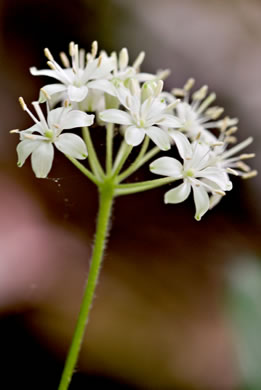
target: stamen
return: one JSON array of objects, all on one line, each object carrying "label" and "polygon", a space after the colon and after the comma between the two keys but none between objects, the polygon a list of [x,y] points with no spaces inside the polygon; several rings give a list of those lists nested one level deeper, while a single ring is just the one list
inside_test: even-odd
[{"label": "stamen", "polygon": [[119,58],[119,69],[122,71],[127,67],[129,59],[128,52],[129,51],[125,48],[124,48],[120,51]]},{"label": "stamen", "polygon": [[133,64],[133,68],[137,71],[139,70],[140,66],[144,60],[145,56],[145,52],[143,51],[141,52],[140,53],[136,59]]},{"label": "stamen", "polygon": [[164,83],[163,82],[162,80],[159,80],[155,89],[154,94],[155,97],[159,96],[163,88]]},{"label": "stamen", "polygon": [[36,113],[37,113],[40,120],[42,124],[48,128],[48,126],[47,122],[45,118],[38,102],[33,102],[32,105],[34,106]]},{"label": "stamen", "polygon": [[225,132],[226,135],[229,136],[237,132],[238,128],[239,127],[234,126],[232,127]]},{"label": "stamen", "polygon": [[233,169],[228,167],[227,169],[226,167],[226,170],[227,172],[236,176],[240,175],[238,173],[238,172]]},{"label": "stamen", "polygon": [[14,130],[10,130],[9,133],[14,134],[15,133],[19,133],[20,132],[19,129],[12,129]]},{"label": "stamen", "polygon": [[60,52],[60,57],[61,61],[65,68],[70,68],[70,62],[67,56],[64,52]]},{"label": "stamen", "polygon": [[225,145],[224,144],[224,142],[219,141],[221,142],[216,142],[216,143],[209,145],[214,148],[217,147]]},{"label": "stamen", "polygon": [[219,190],[215,190],[214,193],[221,196],[225,196],[227,194],[223,191]]},{"label": "stamen", "polygon": [[79,51],[79,65],[81,69],[84,69],[85,67],[85,50],[81,48]]},{"label": "stamen", "polygon": [[246,164],[241,161],[238,161],[236,164],[238,168],[239,168],[243,171],[246,172],[250,172],[251,168]]},{"label": "stamen", "polygon": [[47,48],[45,48],[44,51],[44,53],[48,60],[53,61],[54,61],[54,58],[51,53],[49,49]]},{"label": "stamen", "polygon": [[97,41],[93,41],[92,43],[91,50],[91,54],[93,58],[95,58],[97,54],[98,50],[98,43]]},{"label": "stamen", "polygon": [[206,112],[206,116],[210,117],[210,119],[215,120],[223,113],[224,109],[221,107],[213,107],[209,108]]},{"label": "stamen", "polygon": [[49,94],[48,94],[44,88],[41,88],[40,90],[46,98],[46,99],[50,100],[51,98]]},{"label": "stamen", "polygon": [[70,42],[69,47],[69,53],[72,58],[75,54],[75,44],[72,40],[72,42]]},{"label": "stamen", "polygon": [[185,84],[183,90],[187,92],[193,87],[195,83],[195,79],[193,78],[189,78]]},{"label": "stamen", "polygon": [[176,88],[172,89],[171,93],[175,96],[180,97],[184,97],[185,95],[185,91],[183,89],[179,88]]},{"label": "stamen", "polygon": [[97,68],[98,66],[99,68],[102,62],[103,57],[101,54],[98,58]]},{"label": "stamen", "polygon": [[233,144],[237,142],[237,138],[233,136],[230,136],[226,137],[224,141],[229,144]]},{"label": "stamen", "polygon": [[156,75],[158,79],[164,80],[170,75],[171,71],[168,69],[164,69],[166,70],[161,70],[157,71]]},{"label": "stamen", "polygon": [[20,98],[18,99],[21,106],[24,111],[28,110],[27,109],[27,104],[26,106],[24,99],[22,97],[18,97]]},{"label": "stamen", "polygon": [[242,175],[242,178],[245,179],[253,178],[253,177],[257,176],[258,173],[257,170],[254,170],[249,173]]},{"label": "stamen", "polygon": [[198,100],[198,101],[202,100],[206,97],[208,90],[208,85],[207,87],[206,85],[202,87],[192,95],[192,99],[194,100]]},{"label": "stamen", "polygon": [[216,99],[216,94],[214,93],[212,93],[202,102],[197,111],[198,113],[199,114],[205,111],[208,106]]},{"label": "stamen", "polygon": [[70,103],[68,99],[67,98],[64,102],[64,106],[65,108],[69,107]]},{"label": "stamen", "polygon": [[242,154],[239,156],[240,160],[249,159],[249,158],[253,158],[257,155],[254,153],[250,153],[248,154]]},{"label": "stamen", "polygon": [[48,61],[47,64],[52,70],[56,70],[56,68],[54,64],[52,63],[54,62]]}]

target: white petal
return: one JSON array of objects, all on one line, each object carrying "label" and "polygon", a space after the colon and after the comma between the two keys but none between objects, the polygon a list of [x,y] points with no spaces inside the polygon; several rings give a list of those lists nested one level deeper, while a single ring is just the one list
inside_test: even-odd
[{"label": "white petal", "polygon": [[60,73],[55,70],[48,69],[40,70],[36,69],[38,68],[32,67],[30,69],[30,73],[35,76],[35,75],[39,76],[38,75],[42,76],[40,75],[51,77],[56,79],[62,82],[62,84],[65,80],[65,79]]},{"label": "white petal", "polygon": [[29,155],[39,146],[39,142],[26,139],[25,139],[18,144],[16,149],[17,151],[18,156],[18,160],[17,164],[19,167],[23,167],[22,166]]},{"label": "white petal", "polygon": [[72,111],[67,111],[62,117],[60,123],[60,125],[62,129],[70,129],[74,128],[79,127],[89,126],[93,124],[95,116],[91,114],[91,115],[88,114],[79,110],[70,110]]},{"label": "white petal", "polygon": [[176,117],[173,115],[168,114],[164,114],[162,120],[158,123],[159,125],[168,127],[173,128],[180,128],[181,126],[180,120]]},{"label": "white petal", "polygon": [[180,131],[170,130],[169,133],[170,137],[174,140],[177,147],[179,153],[183,160],[187,159],[192,157],[192,148],[190,143],[186,136],[181,132]]},{"label": "white petal", "polygon": [[207,192],[203,187],[203,186],[198,187],[195,185],[192,186],[193,192],[194,200],[196,208],[195,219],[199,221],[204,214],[209,210],[209,196]]},{"label": "white petal", "polygon": [[41,142],[39,146],[33,151],[31,158],[32,168],[37,178],[46,178],[51,169],[54,156],[54,149],[52,143],[48,142]]},{"label": "white petal", "polygon": [[44,129],[41,124],[40,122],[35,124],[29,128],[25,130],[20,131],[19,136],[20,134],[20,139],[21,139],[25,138],[22,136],[25,134],[31,134],[35,132],[42,134],[44,133]]},{"label": "white petal", "polygon": [[58,140],[54,142],[54,143],[58,150],[65,154],[77,159],[85,159],[88,155],[86,146],[82,138],[74,134],[70,133],[66,133],[59,136]]},{"label": "white petal", "polygon": [[76,87],[72,85],[69,85],[68,90],[68,96],[71,102],[72,101],[80,102],[85,99],[88,93],[88,87],[86,86]]},{"label": "white petal", "polygon": [[215,183],[216,187],[215,189],[220,189],[224,191],[229,190],[227,189],[232,189],[232,184],[229,179],[229,177],[226,172],[225,172],[218,168],[214,167],[208,167],[198,172],[197,177],[203,177],[209,180],[214,183]]},{"label": "white petal", "polygon": [[188,198],[189,195],[191,190],[191,186],[187,180],[185,180],[182,184],[175,188],[167,192],[164,197],[164,201],[166,204],[170,203],[174,204],[183,202],[184,201]]},{"label": "white petal", "polygon": [[104,121],[104,122],[108,122],[118,124],[126,125],[130,125],[132,124],[131,117],[128,113],[121,110],[115,109],[109,109],[100,113],[100,119]]},{"label": "white petal", "polygon": [[170,149],[171,145],[169,136],[167,132],[160,128],[155,126],[153,126],[151,127],[145,131],[146,133],[152,140],[160,149],[165,151]]},{"label": "white petal", "polygon": [[100,90],[109,94],[113,96],[117,96],[117,92],[115,87],[113,83],[107,80],[96,80],[88,83],[88,87],[91,88]]},{"label": "white petal", "polygon": [[63,92],[67,90],[67,87],[63,84],[48,84],[50,85],[46,85],[40,90],[39,101],[41,103],[45,102],[47,100],[46,96],[43,92],[42,90],[46,91],[44,92],[51,97],[51,96],[57,93],[59,93]]},{"label": "white petal", "polygon": [[51,110],[48,115],[48,124],[53,130],[57,130],[57,125],[60,130],[73,128],[78,127],[89,126],[93,123],[94,119],[94,115],[89,115],[83,112],[78,110],[74,110],[70,107],[58,107],[58,108]]},{"label": "white petal", "polygon": [[153,173],[165,176],[173,177],[177,177],[178,178],[182,177],[182,171],[183,167],[181,163],[177,160],[171,157],[161,157],[154,161],[150,164],[150,169]]},{"label": "white petal", "polygon": [[145,136],[145,132],[144,129],[138,128],[135,127],[135,126],[131,126],[127,128],[125,134],[125,139],[126,143],[130,145],[135,146],[139,145],[143,140]]}]

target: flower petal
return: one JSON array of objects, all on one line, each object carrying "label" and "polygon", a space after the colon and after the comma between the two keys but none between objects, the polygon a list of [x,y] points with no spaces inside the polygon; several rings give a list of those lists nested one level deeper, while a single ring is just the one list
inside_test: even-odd
[{"label": "flower petal", "polygon": [[167,192],[164,197],[164,201],[166,204],[170,203],[174,204],[183,202],[184,201],[188,198],[189,195],[191,190],[191,186],[189,182],[186,179],[182,184],[175,188]]},{"label": "flower petal", "polygon": [[145,136],[145,132],[144,129],[135,127],[136,126],[131,126],[127,128],[125,134],[125,139],[126,143],[130,145],[135,146],[139,145],[143,140]]},{"label": "flower petal", "polygon": [[33,151],[31,158],[32,168],[37,178],[46,178],[51,169],[54,156],[54,150],[53,146],[51,142],[40,142],[38,147]]},{"label": "flower petal", "polygon": [[232,184],[227,173],[220,169],[216,167],[208,167],[198,172],[197,177],[201,177],[205,178],[215,184],[216,188],[214,189],[220,189],[224,191],[231,190],[232,188]]},{"label": "flower petal", "polygon": [[26,139],[24,140],[23,140],[18,144],[16,149],[17,151],[18,156],[18,160],[17,165],[20,167],[22,167],[25,161],[32,152],[38,147],[40,143],[36,141],[28,140],[30,139]]},{"label": "flower petal", "polygon": [[74,110],[70,107],[58,107],[58,108],[51,110],[48,115],[48,123],[51,129],[57,130],[57,125],[60,130],[86,126],[93,124],[94,119],[94,115],[89,115],[79,110]]},{"label": "flower petal", "polygon": [[170,149],[171,145],[169,136],[167,132],[160,128],[155,126],[151,126],[150,128],[145,131],[146,133],[152,140],[160,149],[165,151]]},{"label": "flower petal", "polygon": [[[39,102],[42,103],[46,101],[47,101],[47,99],[46,95],[52,97],[52,95],[63,92],[67,90],[67,88],[64,84],[60,84],[56,83],[58,84],[53,84],[45,85],[42,89],[41,87],[39,98]],[[44,90],[46,93],[45,95],[43,92]]]},{"label": "flower petal", "polygon": [[100,113],[100,119],[104,121],[104,122],[108,122],[117,124],[126,125],[130,125],[132,124],[131,117],[128,113],[121,110],[115,109],[109,109]]},{"label": "flower petal", "polygon": [[68,90],[68,96],[70,101],[73,101],[80,102],[85,99],[88,93],[88,87],[86,86],[77,87],[72,85],[69,85]]},{"label": "flower petal", "polygon": [[150,169],[153,173],[165,176],[181,178],[182,176],[182,171],[183,167],[181,163],[177,160],[175,158],[169,157],[161,157],[154,161],[150,164]]},{"label": "flower petal", "polygon": [[207,192],[204,188],[203,186],[198,186],[194,185],[192,186],[193,192],[194,200],[196,208],[195,219],[199,221],[204,214],[209,210],[209,196]]},{"label": "flower petal", "polygon": [[93,124],[95,116],[92,114],[90,115],[86,113],[79,110],[70,110],[72,111],[67,111],[62,117],[60,123],[61,128],[64,129],[70,129],[74,128],[79,127],[89,126]]},{"label": "flower petal", "polygon": [[41,75],[54,78],[62,82],[62,83],[65,82],[65,77],[62,76],[58,71],[49,69],[38,70],[36,67],[31,67],[30,69],[30,73],[34,76],[41,76]]},{"label": "flower petal", "polygon": [[74,134],[70,133],[66,133],[59,136],[57,141],[54,142],[54,143],[58,150],[65,154],[77,159],[84,159],[86,158],[88,154],[86,146],[82,138]]},{"label": "flower petal", "polygon": [[107,80],[96,80],[88,83],[88,87],[91,88],[100,90],[109,94],[113,96],[117,96],[117,92],[115,87],[113,83]]},{"label": "flower petal", "polygon": [[192,157],[192,148],[190,143],[186,136],[181,132],[180,131],[170,130],[169,133],[170,136],[174,141],[177,147],[179,153],[183,160],[185,160]]},{"label": "flower petal", "polygon": [[159,121],[161,122],[158,122],[159,125],[168,127],[173,128],[180,128],[181,126],[180,120],[176,117],[173,115],[168,114],[164,114],[162,118],[163,119]]}]

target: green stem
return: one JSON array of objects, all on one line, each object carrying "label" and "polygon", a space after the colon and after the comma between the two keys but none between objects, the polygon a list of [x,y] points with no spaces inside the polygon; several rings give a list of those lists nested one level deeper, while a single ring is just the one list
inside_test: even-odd
[{"label": "green stem", "polygon": [[127,178],[129,176],[134,172],[135,172],[140,165],[139,164],[141,160],[146,152],[149,145],[150,138],[147,136],[146,137],[141,148],[139,153],[137,157],[134,161],[129,167],[129,168],[125,170],[122,174],[120,174],[118,178],[118,182],[120,182]]},{"label": "green stem", "polygon": [[159,187],[163,185],[171,183],[177,180],[176,178],[171,177],[167,177],[165,178],[157,179],[153,180],[140,182],[132,184],[120,184],[115,187],[116,188],[115,193],[116,196],[124,195],[128,195],[134,193],[142,192],[148,190]]},{"label": "green stem", "polygon": [[113,177],[115,178],[120,171],[127,159],[132,150],[133,147],[130,145],[128,145],[124,140],[121,145],[118,153],[114,164],[112,174],[113,172]]},{"label": "green stem", "polygon": [[157,147],[157,146],[152,149],[146,154],[144,156],[139,162],[139,163],[136,168],[137,169],[141,167],[143,165],[153,157],[160,152],[162,151]]},{"label": "green stem", "polygon": [[114,194],[113,193],[113,187],[110,182],[109,184],[104,183],[100,188],[99,205],[99,209],[96,232],[94,247],[87,282],[81,307],[71,345],[67,357],[58,390],[67,390],[70,384],[74,369],[77,362],[87,323],[91,306],[93,301],[95,289],[97,284],[105,247],[106,237],[108,233],[110,217],[111,213]]},{"label": "green stem", "polygon": [[104,172],[99,161],[94,147],[92,141],[88,127],[83,127],[82,130],[83,137],[86,144],[89,156],[89,163],[93,172],[97,178],[102,179],[104,176]]},{"label": "green stem", "polygon": [[113,148],[113,131],[114,127],[113,123],[108,123],[110,124],[107,124],[106,143],[106,169],[108,176],[111,172],[112,168]]},{"label": "green stem", "polygon": [[94,174],[90,171],[83,165],[77,160],[76,159],[71,157],[71,156],[66,155],[66,156],[80,171],[94,183],[98,186],[99,186],[100,182],[99,181]]}]

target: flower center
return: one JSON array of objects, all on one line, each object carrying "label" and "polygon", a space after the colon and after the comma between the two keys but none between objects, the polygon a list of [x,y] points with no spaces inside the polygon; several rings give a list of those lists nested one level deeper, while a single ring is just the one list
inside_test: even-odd
[{"label": "flower center", "polygon": [[193,177],[195,173],[196,172],[192,169],[190,169],[186,171],[185,170],[184,175],[186,177]]},{"label": "flower center", "polygon": [[51,140],[52,140],[54,135],[53,130],[49,129],[47,129],[44,134],[45,136],[46,137]]}]

